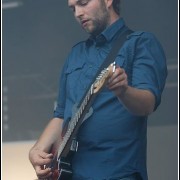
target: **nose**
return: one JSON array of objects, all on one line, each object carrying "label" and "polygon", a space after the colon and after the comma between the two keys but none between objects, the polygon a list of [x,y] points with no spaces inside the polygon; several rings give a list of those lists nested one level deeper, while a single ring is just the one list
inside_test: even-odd
[{"label": "nose", "polygon": [[76,6],[75,9],[74,14],[76,18],[77,16],[77,18],[82,16],[83,14],[83,8],[78,6]]}]

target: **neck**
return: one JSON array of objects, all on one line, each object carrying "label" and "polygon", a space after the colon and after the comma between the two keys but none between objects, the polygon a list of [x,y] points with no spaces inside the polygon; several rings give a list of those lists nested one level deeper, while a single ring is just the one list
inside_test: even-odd
[{"label": "neck", "polygon": [[109,25],[111,25],[112,24],[120,18],[120,15],[117,14],[113,11],[110,12]]}]

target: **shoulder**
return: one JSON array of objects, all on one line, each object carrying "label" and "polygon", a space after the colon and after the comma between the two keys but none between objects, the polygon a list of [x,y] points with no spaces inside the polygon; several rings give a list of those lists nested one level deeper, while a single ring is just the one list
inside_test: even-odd
[{"label": "shoulder", "polygon": [[130,40],[134,40],[138,41],[136,40],[143,41],[151,41],[158,42],[158,40],[156,36],[154,36],[156,35],[150,32],[144,31],[135,31],[129,35],[128,38]]},{"label": "shoulder", "polygon": [[140,31],[133,31],[128,37],[128,39],[135,38],[156,38],[154,34],[152,32],[144,31],[138,30]]},{"label": "shoulder", "polygon": [[76,43],[70,48],[68,55],[68,59],[73,59],[77,57],[77,56],[81,56],[79,55],[83,53],[81,52],[84,52],[86,41],[80,41]]},{"label": "shoulder", "polygon": [[155,50],[156,49],[161,49],[161,50],[163,49],[162,45],[156,36],[156,35],[150,32],[144,31],[134,31],[134,32],[130,34],[127,38],[127,42],[128,42],[127,44],[133,49],[140,48],[145,49],[143,48]]},{"label": "shoulder", "polygon": [[82,41],[80,41],[73,45],[71,49],[70,48],[70,53],[69,54],[71,58],[73,55],[73,59],[74,58],[81,55],[85,52],[86,46],[86,42],[88,41],[84,40]]},{"label": "shoulder", "polygon": [[81,64],[84,59],[85,58],[81,58],[83,57],[85,53],[86,41],[84,40],[85,41],[80,41],[73,45],[68,54],[68,56],[66,60],[66,63],[69,67],[70,65],[70,64],[74,66],[78,66],[76,65]]},{"label": "shoulder", "polygon": [[74,44],[72,47],[73,51],[74,49],[83,48],[84,47],[87,41],[88,40],[84,40],[80,41]]}]

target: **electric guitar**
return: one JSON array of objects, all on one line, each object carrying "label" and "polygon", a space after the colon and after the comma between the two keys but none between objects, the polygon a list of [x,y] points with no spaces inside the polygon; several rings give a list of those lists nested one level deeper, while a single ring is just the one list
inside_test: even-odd
[{"label": "electric guitar", "polygon": [[90,87],[90,88],[85,95],[79,107],[74,115],[69,122],[62,134],[62,140],[58,149],[52,152],[54,155],[54,157],[51,164],[46,167],[50,167],[52,169],[53,175],[47,180],[71,180],[72,176],[71,164],[71,160],[73,156],[73,154],[77,151],[78,147],[78,143],[75,138],[78,130],[84,120],[88,118],[92,112],[91,113],[91,108],[90,108],[96,96],[104,86],[106,84],[107,80],[112,74],[115,70],[115,63],[112,63],[109,67],[101,71],[101,72]]}]

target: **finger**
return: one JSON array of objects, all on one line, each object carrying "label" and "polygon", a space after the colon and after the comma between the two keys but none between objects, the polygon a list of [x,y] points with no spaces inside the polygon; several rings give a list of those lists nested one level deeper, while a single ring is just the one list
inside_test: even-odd
[{"label": "finger", "polygon": [[117,88],[121,88],[127,85],[127,81],[125,80],[123,80],[117,83],[113,83],[108,86],[109,89],[112,90],[116,90]]},{"label": "finger", "polygon": [[41,166],[36,166],[35,169],[37,176],[37,177],[42,179],[43,177],[45,179],[46,178],[51,175],[52,175],[52,173],[51,168],[42,169]]},{"label": "finger", "polygon": [[48,158],[52,159],[53,158],[53,154],[51,153],[49,154],[48,155],[47,153],[46,158]]},{"label": "finger", "polygon": [[118,74],[122,74],[124,71],[125,73],[124,69],[118,66],[116,66],[115,73],[116,74],[117,73]]},{"label": "finger", "polygon": [[50,178],[51,176],[52,178],[52,172],[44,176],[37,176],[38,178],[38,180],[49,180]]},{"label": "finger", "polygon": [[39,155],[35,157],[33,161],[33,164],[39,166],[41,166],[49,164],[52,160],[52,158],[44,158],[40,155]]},{"label": "finger", "polygon": [[42,158],[46,159],[47,158],[52,158],[53,156],[53,154],[52,153],[48,153],[41,151],[40,150],[39,154]]},{"label": "finger", "polygon": [[39,179],[44,180],[49,180],[49,179],[52,175],[54,173],[51,172],[46,175],[38,176],[37,175],[38,179],[39,180]]},{"label": "finger", "polygon": [[121,74],[123,75],[120,75],[113,79],[109,82],[108,87],[111,87],[117,85],[115,86],[119,86],[123,85],[123,81],[126,81],[127,77],[126,74]]},{"label": "finger", "polygon": [[110,82],[117,78],[117,77],[123,75],[121,74],[125,73],[124,69],[123,69],[119,67],[119,68],[115,70],[115,71],[110,78],[109,81]]}]

